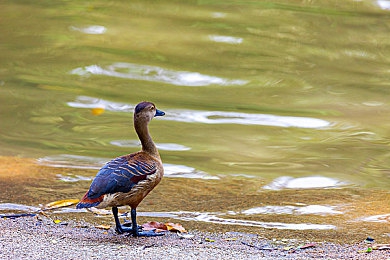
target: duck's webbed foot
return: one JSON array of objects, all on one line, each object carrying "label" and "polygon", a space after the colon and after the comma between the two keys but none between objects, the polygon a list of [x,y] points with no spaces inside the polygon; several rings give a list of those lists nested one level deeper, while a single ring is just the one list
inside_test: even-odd
[{"label": "duck's webbed foot", "polygon": [[114,217],[115,223],[116,225],[115,230],[118,234],[129,233],[133,235],[134,237],[138,237],[145,236],[143,237],[161,236],[165,234],[161,233],[157,233],[152,230],[148,231],[144,231],[142,230],[142,226],[137,225],[136,220],[136,209],[131,209],[131,223],[129,222],[122,225],[119,220],[118,213],[118,208],[113,206],[112,210]]},{"label": "duck's webbed foot", "polygon": [[[117,207],[113,207],[112,210],[114,217],[115,223],[116,225],[115,230],[118,234],[129,233],[133,233],[133,231],[132,224],[129,222],[122,225],[120,222],[118,215],[118,209]],[[141,226],[137,226],[138,231],[139,230],[142,230],[142,228]]]},{"label": "duck's webbed foot", "polygon": [[131,215],[132,223],[132,227],[136,227],[138,228],[133,228],[131,232],[134,237],[148,237],[161,236],[165,234],[163,233],[157,233],[152,230],[148,231],[144,231],[143,232],[142,227],[138,226],[136,222],[136,209],[131,209]]},{"label": "duck's webbed foot", "polygon": [[[129,225],[124,224],[122,225],[116,225],[115,230],[118,234],[129,233],[133,233],[133,229],[131,225],[127,226]],[[142,231],[142,226],[137,226],[137,229],[140,231]]]}]

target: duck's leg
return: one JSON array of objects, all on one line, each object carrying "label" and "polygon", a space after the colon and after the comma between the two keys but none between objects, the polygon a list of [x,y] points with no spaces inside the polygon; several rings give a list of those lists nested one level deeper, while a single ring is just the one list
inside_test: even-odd
[{"label": "duck's leg", "polygon": [[118,215],[118,208],[116,207],[112,207],[112,211],[113,213],[116,226],[115,230],[116,230],[117,233],[122,234],[126,232],[130,232],[129,233],[133,232],[133,231],[132,227],[126,227],[122,225],[121,224]]},{"label": "duck's leg", "polygon": [[142,229],[139,230],[136,222],[136,209],[134,208],[131,209],[132,228],[132,233],[134,237],[145,236],[145,237],[160,236],[165,235],[162,233],[156,233],[153,231],[142,231]]}]

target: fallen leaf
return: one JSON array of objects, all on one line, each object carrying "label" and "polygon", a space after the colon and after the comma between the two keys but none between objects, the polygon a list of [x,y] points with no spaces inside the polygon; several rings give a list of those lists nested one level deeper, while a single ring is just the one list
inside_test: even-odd
[{"label": "fallen leaf", "polygon": [[188,231],[180,224],[176,223],[165,223],[165,224],[160,222],[150,221],[152,222],[148,222],[142,225],[143,230],[148,231],[153,230],[158,233],[158,232],[167,231],[176,232],[185,233]]},{"label": "fallen leaf", "polygon": [[156,233],[167,230],[167,228],[165,224],[160,222],[150,221],[152,222],[148,222],[142,225],[143,230],[148,231],[155,230]]},{"label": "fallen leaf", "polygon": [[49,203],[44,206],[44,210],[54,209],[68,206],[73,205],[78,203],[80,201],[77,199],[68,199],[66,200],[62,200],[56,201]]},{"label": "fallen leaf", "polygon": [[205,237],[205,241],[208,242],[215,242],[215,240],[214,239],[206,238]]},{"label": "fallen leaf", "polygon": [[283,248],[284,251],[288,251],[292,249],[294,249],[294,247],[292,246],[288,246]]},{"label": "fallen leaf", "polygon": [[62,222],[62,221],[58,219],[56,219],[52,221],[56,224],[58,224]]},{"label": "fallen leaf", "polygon": [[111,226],[109,225],[97,225],[99,226],[95,226],[95,228],[107,230],[111,228]]},{"label": "fallen leaf", "polygon": [[175,223],[165,223],[166,228],[168,231],[177,232],[186,233],[187,231],[181,224]]},{"label": "fallen leaf", "polygon": [[304,245],[298,246],[297,250],[298,249],[304,249],[314,247],[317,245],[314,243],[309,243]]},{"label": "fallen leaf", "polygon": [[103,112],[104,114],[105,108],[99,107],[96,108],[92,108],[91,111],[91,113],[96,116],[101,115]]}]

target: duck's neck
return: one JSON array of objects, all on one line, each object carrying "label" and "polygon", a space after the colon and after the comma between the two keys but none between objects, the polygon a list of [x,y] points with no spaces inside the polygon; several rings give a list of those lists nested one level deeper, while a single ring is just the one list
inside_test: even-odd
[{"label": "duck's neck", "polygon": [[156,146],[153,141],[151,136],[150,136],[148,128],[148,124],[146,124],[142,122],[135,121],[134,124],[135,129],[140,141],[141,141],[142,147],[142,151],[143,151],[159,159],[160,159],[160,155],[159,154]]}]

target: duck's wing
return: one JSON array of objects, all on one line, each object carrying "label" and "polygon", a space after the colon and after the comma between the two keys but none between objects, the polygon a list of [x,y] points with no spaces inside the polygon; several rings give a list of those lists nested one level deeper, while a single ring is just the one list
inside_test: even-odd
[{"label": "duck's wing", "polygon": [[122,156],[112,160],[102,167],[93,181],[88,191],[77,206],[77,208],[90,207],[97,206],[102,201],[105,194],[111,194],[119,192],[128,192],[139,182],[147,179],[148,176],[154,174],[157,170],[157,163],[149,157],[141,153],[131,154],[133,155]]}]

